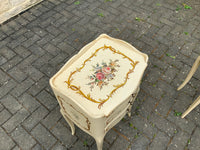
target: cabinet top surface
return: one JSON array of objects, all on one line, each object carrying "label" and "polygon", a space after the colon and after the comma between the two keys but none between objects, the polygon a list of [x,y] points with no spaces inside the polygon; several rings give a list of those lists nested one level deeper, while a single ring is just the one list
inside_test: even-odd
[{"label": "cabinet top surface", "polygon": [[129,44],[121,40],[112,38],[104,34],[102,34],[95,40],[88,44],[80,50],[80,52],[74,56],[52,77],[50,81],[52,88],[61,93],[68,98],[69,98],[75,103],[90,114],[96,116],[107,115],[114,109],[130,96],[131,94],[135,92],[140,83],[144,71],[147,65],[148,57],[146,54],[142,53]]}]

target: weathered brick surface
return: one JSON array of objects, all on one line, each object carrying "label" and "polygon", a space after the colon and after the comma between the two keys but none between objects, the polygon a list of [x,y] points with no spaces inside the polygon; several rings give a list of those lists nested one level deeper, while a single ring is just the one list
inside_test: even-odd
[{"label": "weathered brick surface", "polygon": [[[71,149],[75,150],[80,149],[96,149],[95,140],[89,135],[77,128],[74,136],[71,135],[71,129],[60,113],[60,108],[49,85],[49,78],[61,68],[63,64],[79,51],[82,47],[102,33],[106,33],[114,37],[127,41],[141,51],[149,55],[149,64],[142,81],[139,94],[133,106],[131,118],[126,117],[105,136],[104,145],[104,149],[142,149],[140,150],[149,149],[157,150],[166,149],[178,149],[182,150],[187,149],[199,149],[199,138],[200,118],[199,120],[200,106],[196,107],[185,119],[181,119],[175,112],[184,112],[199,94],[199,87],[200,71],[198,70],[187,85],[180,91],[176,91],[177,87],[182,83],[200,52],[200,18],[199,16],[200,2],[193,0],[181,2],[177,0],[164,1],[160,0],[150,0],[146,1],[136,0],[134,2],[130,0],[116,0],[80,1],[80,4],[75,5],[76,0],[47,0],[34,7],[24,12],[0,26],[0,131],[0,149]],[[193,9],[185,9],[182,3],[189,5]],[[102,13],[104,17],[98,16],[98,13]],[[140,20],[136,19],[137,16]]]},{"label": "weathered brick surface", "polygon": [[2,150],[5,149],[10,149],[14,147],[15,145],[14,141],[10,138],[2,128],[0,128],[1,136],[0,137],[0,141],[1,147],[0,147]]},{"label": "weathered brick surface", "polygon": [[27,117],[29,114],[29,112],[23,108],[21,109],[14,115],[6,122],[3,124],[3,128],[5,128],[5,130],[9,133],[18,126],[19,126],[19,124],[23,122]]},{"label": "weathered brick surface", "polygon": [[50,149],[55,143],[56,142],[56,138],[45,128],[40,124],[38,124],[31,132],[31,133],[38,141],[42,146],[43,147],[46,149]]},{"label": "weathered brick surface", "polygon": [[191,138],[191,142],[187,145],[189,145],[188,148],[192,150],[199,149],[200,148],[200,144],[198,140],[198,139],[200,135],[200,131],[199,127],[195,129],[194,133]]},{"label": "weathered brick surface", "polygon": [[[71,135],[71,131],[68,130],[70,129],[68,129],[63,125],[60,123],[58,123],[52,130],[52,132],[59,140],[65,147],[70,148],[76,141],[77,137]],[[65,136],[68,135],[67,137]]]},{"label": "weathered brick surface", "polygon": [[14,114],[20,109],[21,109],[22,106],[20,104],[13,96],[7,95],[3,98],[2,98],[1,102],[9,111],[10,112],[13,114]]},{"label": "weathered brick surface", "polygon": [[13,138],[22,149],[30,149],[34,144],[35,146],[36,142],[32,137],[32,136],[27,133],[20,125],[19,127],[18,127],[13,131],[11,135]]}]

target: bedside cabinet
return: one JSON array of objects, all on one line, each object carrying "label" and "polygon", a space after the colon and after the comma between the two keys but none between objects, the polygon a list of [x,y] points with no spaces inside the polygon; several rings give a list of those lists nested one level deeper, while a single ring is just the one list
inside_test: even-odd
[{"label": "bedside cabinet", "polygon": [[144,71],[147,66],[148,57],[146,54],[142,53],[126,42],[121,40],[110,37],[106,34],[102,34],[96,39],[82,48],[79,53],[72,57],[50,80],[50,84],[59,103],[61,113],[70,126],[73,134],[75,133],[75,129],[74,124],[94,138],[96,142],[98,150],[102,150],[103,142],[104,137],[108,131],[122,119],[126,114],[131,115],[131,111],[132,105],[139,91],[140,84]]}]

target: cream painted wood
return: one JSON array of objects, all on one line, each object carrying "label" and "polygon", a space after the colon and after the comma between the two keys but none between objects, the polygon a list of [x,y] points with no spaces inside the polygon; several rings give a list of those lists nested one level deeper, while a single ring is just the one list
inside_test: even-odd
[{"label": "cream painted wood", "polygon": [[[61,108],[60,111],[63,116],[70,126],[73,134],[75,133],[75,129],[74,124],[94,138],[96,142],[98,150],[102,150],[104,137],[109,130],[115,125],[128,113],[129,117],[131,115],[131,111],[132,105],[139,91],[140,82],[142,78],[144,71],[147,66],[148,57],[146,54],[142,53],[135,48],[131,45],[121,40],[112,38],[105,34],[101,34],[98,38],[87,45],[81,49],[79,53],[72,57],[50,80],[50,84],[58,101]],[[110,61],[109,59],[117,59],[116,63],[119,63],[115,71],[114,76],[109,80],[105,80],[108,82],[102,86],[95,86],[91,88],[91,84],[87,84],[89,80],[87,77],[91,74],[92,66],[103,61],[104,64]],[[111,51],[104,45],[111,46],[116,50]],[[95,50],[103,46],[104,49],[95,53]],[[70,79],[70,83],[73,83],[73,85],[77,85],[78,88],[69,84],[68,79]],[[103,102],[101,101],[105,96],[109,99]],[[133,59],[135,63],[135,67],[134,65],[128,58]],[[97,102],[90,101],[90,97],[94,98]],[[92,54],[96,54],[87,61]],[[73,76],[73,80],[69,77]],[[137,60],[140,63],[136,63]],[[132,73],[131,69],[134,69]],[[80,65],[82,67],[80,70]],[[115,91],[112,93],[113,89]],[[123,55],[120,53],[121,51]],[[109,97],[108,95],[112,95]]]},{"label": "cream painted wood", "polygon": [[[200,57],[199,55],[192,67],[184,82],[179,86],[177,90],[179,90],[183,88],[189,81],[192,77],[198,68],[198,67],[200,64]],[[182,115],[181,117],[183,118],[188,114],[197,106],[200,104],[200,95],[190,106]]]},{"label": "cream painted wood", "polygon": [[35,5],[43,1],[44,0],[0,0],[0,24],[1,24],[7,20],[26,10]]}]

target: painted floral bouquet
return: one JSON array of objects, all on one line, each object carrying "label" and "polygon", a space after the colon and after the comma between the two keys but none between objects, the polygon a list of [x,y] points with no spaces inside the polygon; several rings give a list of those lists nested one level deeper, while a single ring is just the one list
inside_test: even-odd
[{"label": "painted floral bouquet", "polygon": [[89,76],[89,78],[91,82],[88,83],[88,85],[90,85],[90,88],[92,92],[92,88],[93,89],[95,85],[99,87],[101,90],[103,86],[108,84],[108,81],[113,80],[115,76],[114,72],[117,72],[116,67],[121,67],[116,63],[120,60],[113,60],[115,61],[110,60],[109,64],[108,64],[104,62],[100,63],[102,64],[100,66],[97,62],[96,66],[93,66],[92,72],[93,70],[94,72],[93,74]]}]

